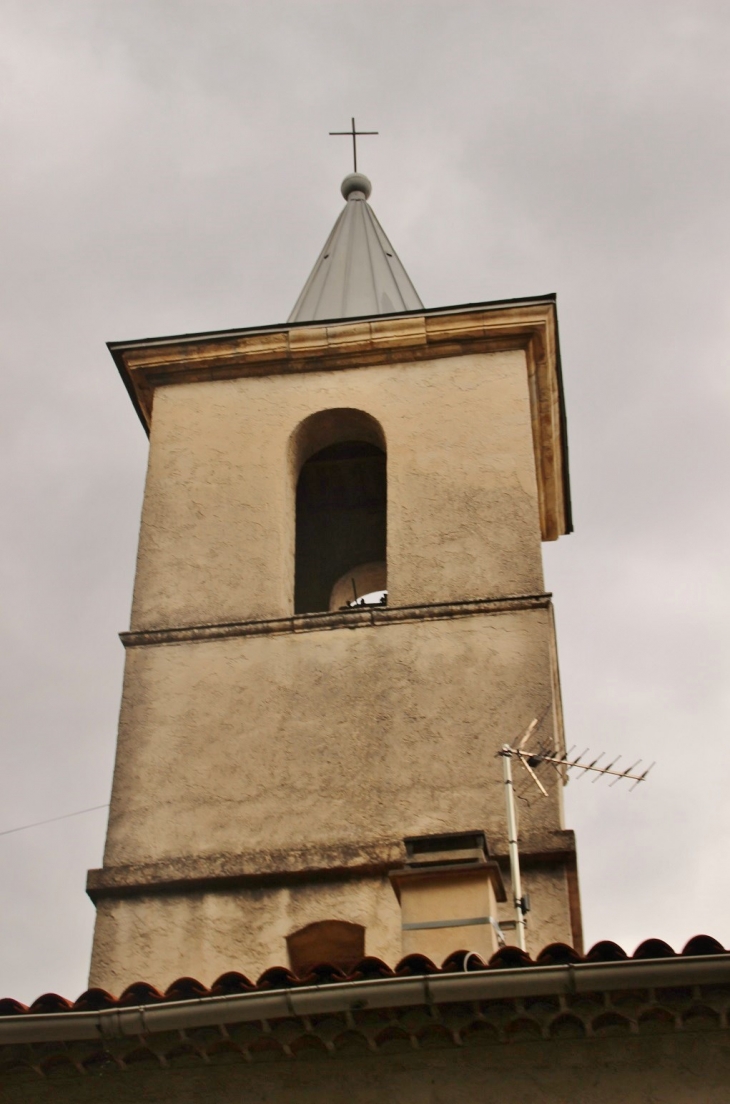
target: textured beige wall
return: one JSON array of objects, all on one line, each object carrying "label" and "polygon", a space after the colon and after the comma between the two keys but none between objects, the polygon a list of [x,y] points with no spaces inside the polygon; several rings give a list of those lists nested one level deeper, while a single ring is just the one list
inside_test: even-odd
[{"label": "textured beige wall", "polygon": [[[255,981],[267,967],[288,964],[286,936],[316,920],[339,919],[361,924],[365,927],[365,952],[394,966],[404,954],[416,949],[440,965],[450,952],[467,949],[488,958],[492,949],[491,928],[486,939],[481,929],[459,929],[449,940],[442,931],[418,932],[418,947],[401,932],[401,910],[388,877],[366,876],[337,881],[315,881],[308,885],[163,894],[101,900],[97,906],[97,924],[89,982],[117,995],[135,980],[146,980],[163,990],[179,977],[192,976],[209,986],[224,972],[236,969]],[[558,865],[523,870],[523,889],[532,895],[533,911],[528,915],[527,949],[534,956],[552,941],[570,942],[570,921],[563,870]],[[515,914],[508,903],[497,904],[496,913],[500,920],[512,920]],[[514,944],[514,931],[504,931],[507,943]],[[462,901],[456,900],[453,907],[463,916]]]},{"label": "textured beige wall", "polygon": [[[256,851],[263,867],[277,868],[269,853],[290,848],[320,847],[329,866],[346,865],[348,845],[373,845],[410,835],[481,828],[500,842],[504,834],[503,790],[497,748],[553,700],[552,619],[548,608],[440,620],[134,648],[129,651],[105,859],[105,867],[179,860],[210,858],[211,872],[220,868],[219,857]],[[252,890],[101,901],[98,912],[91,980],[112,990],[137,977],[171,980],[186,973],[212,975],[237,966],[254,973],[286,960],[284,936],[315,919],[338,918],[365,924],[368,950],[393,963],[401,956],[400,914],[390,885],[364,879],[305,890]],[[571,940],[565,881],[560,868],[527,873],[526,889],[535,885],[530,947],[535,951],[551,940]],[[536,835],[561,828],[558,779],[547,776],[551,796],[540,798],[522,784],[521,832]],[[543,734],[551,734],[550,713]]]},{"label": "textured beige wall", "polygon": [[542,589],[539,520],[525,355],[517,351],[328,372],[269,376],[161,387],[155,393],[148,476],[141,530],[132,627],[138,629],[288,616],[293,604],[294,475],[289,464],[291,437],[302,419],[324,408],[354,407],[374,416],[384,428],[388,453],[388,575],[391,605],[537,592]]},{"label": "textured beige wall", "polygon": [[[541,736],[562,738],[551,609],[535,605],[505,612],[298,632],[265,633],[133,647],[128,652],[104,867],[133,869],[127,883],[155,881],[139,864],[173,863],[178,879],[218,876],[247,853],[260,870],[276,871],[281,855],[296,849],[319,849],[318,865],[334,871],[353,864],[346,851],[369,846],[380,862],[390,862],[403,836],[483,828],[491,839],[504,837],[503,791],[497,749],[548,709]],[[388,452],[388,583],[390,607],[540,593],[543,588],[535,465],[525,355],[515,351],[327,372],[240,378],[157,388],[132,619],[135,631],[284,617],[292,614],[296,430],[306,417],[328,408],[353,408],[379,420]],[[400,913],[391,886],[379,876],[285,888],[191,890],[99,900],[91,981],[118,990],[139,976],[164,985],[187,972],[206,981],[235,966],[255,974],[286,959],[284,937],[312,920],[335,918],[364,923],[368,951],[394,963],[401,955]],[[562,866],[542,872],[532,940],[571,939]],[[545,839],[562,827],[559,785],[554,775],[549,798],[522,802],[521,832]]]},{"label": "textured beige wall", "polygon": [[[552,701],[551,618],[547,608],[449,619],[135,648],[128,653],[105,865],[151,862],[177,855],[262,850],[313,844],[330,845],[484,827],[488,836],[505,834],[499,747],[526,727]],[[557,775],[545,774],[552,798],[533,798],[522,810],[522,831],[560,828]],[[552,735],[550,713],[541,731],[546,740]]]},{"label": "textured beige wall", "polygon": [[[521,873],[522,891],[530,896],[531,910],[527,915],[526,950],[535,959],[542,949],[552,942],[574,943],[571,925],[568,890],[564,865],[559,862],[525,866],[523,854]],[[499,921],[514,920],[515,912],[511,904],[512,898],[509,871],[505,866],[503,874],[508,901],[497,905],[497,916]],[[505,930],[506,942],[513,946],[516,942],[514,930]]]},{"label": "textured beige wall", "polygon": [[98,910],[104,938],[96,939],[89,981],[119,995],[133,980],[143,979],[163,990],[177,978],[190,975],[210,986],[222,973],[236,969],[255,981],[268,966],[288,966],[286,936],[314,921],[337,918],[365,926],[365,951],[395,965],[401,956],[399,904],[386,876],[336,882],[318,882],[310,885],[207,893],[193,892],[99,902]]}]

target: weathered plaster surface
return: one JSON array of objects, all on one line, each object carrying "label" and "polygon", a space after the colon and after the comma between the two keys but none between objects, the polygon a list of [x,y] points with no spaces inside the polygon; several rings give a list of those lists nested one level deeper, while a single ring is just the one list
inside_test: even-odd
[{"label": "weathered plaster surface", "polygon": [[[159,384],[154,394],[150,453],[104,870],[96,874],[97,919],[91,981],[117,990],[139,976],[163,985],[186,973],[206,979],[233,967],[255,973],[285,959],[285,935],[316,919],[344,919],[365,925],[367,951],[395,963],[402,954],[400,911],[386,875],[399,861],[403,836],[483,828],[492,840],[504,836],[503,794],[497,750],[543,714],[542,739],[563,741],[551,608],[543,590],[533,407],[525,349],[324,370]],[[380,425],[388,455],[388,609],[378,617],[325,615],[304,627],[293,615],[295,495],[300,424],[312,414],[334,408],[361,411]],[[537,944],[571,937],[563,864],[560,859],[525,878],[540,886],[530,936]],[[560,781],[552,777],[549,797],[520,803],[522,838],[548,839],[547,851],[561,851]],[[210,626],[211,638],[187,627]],[[529,595],[498,606],[489,601]],[[300,865],[295,881],[283,875]]]},{"label": "weathered plaster surface", "polygon": [[238,970],[254,980],[270,965],[288,965],[286,936],[312,922],[325,919],[339,919],[364,925],[366,953],[394,963],[401,957],[400,908],[386,876],[336,882],[240,891],[170,894],[100,902],[98,906],[102,935],[95,943],[89,983],[119,994],[133,979],[144,978],[163,990],[180,976],[193,976],[208,986],[225,971]]},{"label": "weathered plaster surface", "polygon": [[[569,901],[564,864],[559,862],[530,865],[525,865],[523,857],[521,875],[523,892],[529,895],[532,909],[527,915],[526,945],[528,953],[535,958],[545,946],[554,941],[559,941],[574,945],[577,941],[571,926]],[[496,905],[498,920],[514,920],[515,912],[511,906],[512,892],[508,867],[505,863],[504,879],[508,902]],[[514,933],[506,930],[505,936],[509,944],[515,943]]]},{"label": "weathered plaster surface", "polygon": [[156,390],[132,619],[133,630],[288,616],[293,607],[294,488],[297,474],[290,463],[291,438],[304,418],[322,409],[351,407],[372,415],[384,429],[388,458],[388,577],[391,603],[399,605],[542,591],[539,515],[526,360],[522,350],[298,375],[245,378],[162,387]]},{"label": "weathered plaster surface", "polygon": [[[132,980],[145,979],[163,990],[179,977],[193,976],[208,986],[227,970],[239,970],[254,980],[271,965],[287,965],[286,936],[316,920],[341,919],[365,926],[366,952],[394,966],[404,954],[416,949],[439,965],[451,952],[461,949],[474,950],[487,960],[495,948],[492,930],[471,929],[420,931],[416,942],[401,930],[401,910],[388,877],[360,875],[346,878],[259,888],[222,888],[209,892],[190,890],[116,898],[104,897],[97,904],[97,925],[89,983],[119,994]],[[528,917],[527,949],[534,956],[551,941],[572,941],[565,877],[561,863],[523,868],[523,889],[531,895],[533,908]],[[501,921],[514,919],[514,911],[507,902],[496,906],[496,915]],[[452,911],[453,917],[472,914],[456,894]],[[512,930],[504,931],[508,943],[515,941]],[[509,876],[504,878],[509,894]]]},{"label": "weathered plaster surface", "polygon": [[[172,878],[200,878],[210,857],[209,875],[231,874],[219,856],[257,853],[257,870],[266,873],[266,856],[291,849],[319,849],[319,865],[334,868],[377,861],[397,865],[398,857],[382,843],[413,835],[481,828],[501,843],[504,817],[499,746],[553,702],[552,617],[546,607],[429,621],[131,648],[128,655],[116,768],[104,865],[107,870],[139,864],[170,864]],[[221,972],[237,963],[252,971],[284,960],[284,937],[300,925],[276,902],[310,902],[304,923],[329,917],[359,922],[374,882],[352,879],[324,890],[318,880],[310,890],[232,890],[99,901],[92,982],[114,987],[130,976],[156,977],[162,962],[167,981],[213,962]],[[572,940],[561,867],[541,879],[531,931],[542,946],[553,939]],[[391,962],[401,957],[400,918],[392,891],[387,885],[388,907],[371,908],[366,937]],[[559,779],[552,777],[549,797],[521,802],[521,827],[526,839],[560,830]],[[554,714],[548,709],[543,732],[550,739]]]},{"label": "weathered plaster surface", "polygon": [[[373,839],[486,827],[487,835],[503,832],[503,796],[498,748],[553,703],[549,610],[540,609],[422,623],[388,624],[381,627],[198,642],[129,650],[105,865],[150,862],[174,855],[364,842]],[[553,797],[530,801],[521,813],[523,831],[559,827],[558,778],[547,776]],[[548,711],[541,734],[551,737],[552,718]]]}]

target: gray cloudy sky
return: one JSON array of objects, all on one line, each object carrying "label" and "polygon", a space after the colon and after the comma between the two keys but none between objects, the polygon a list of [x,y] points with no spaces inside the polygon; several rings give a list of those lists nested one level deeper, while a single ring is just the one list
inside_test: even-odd
[{"label": "gray cloudy sky", "polygon": [[[348,144],[326,133],[347,126],[351,114],[381,137],[362,140],[361,166],[374,181],[372,204],[427,306],[557,291],[569,424],[576,533],[545,549],[547,582],[555,594],[568,742],[659,762],[649,784],[632,793],[582,781],[566,790],[568,825],[577,828],[587,942],[611,937],[630,949],[652,934],[677,946],[704,930],[730,945],[728,752],[728,355],[729,324],[730,6],[725,2],[531,0],[306,2],[302,0],[0,0],[0,280],[2,703],[0,830],[108,801],[124,652],[115,634],[127,626],[147,442],[103,343],[115,339],[280,322],[285,319],[340,208],[339,182],[350,166]],[[29,1000],[50,989],[74,998],[85,986],[94,909],[84,894],[85,870],[101,863],[104,811],[0,838],[0,994]]]}]

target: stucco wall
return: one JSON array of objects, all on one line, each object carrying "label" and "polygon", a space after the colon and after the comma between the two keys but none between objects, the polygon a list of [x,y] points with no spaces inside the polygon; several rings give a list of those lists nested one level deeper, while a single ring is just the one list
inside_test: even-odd
[{"label": "stucco wall", "polygon": [[[571,925],[569,890],[567,885],[565,864],[559,861],[526,865],[523,852],[521,867],[522,891],[530,896],[531,909],[527,916],[526,943],[527,951],[535,958],[550,943],[559,941],[575,946],[577,941]],[[507,901],[497,905],[497,916],[500,922],[514,919],[515,913],[511,903],[513,899],[508,864],[503,862],[503,874]],[[513,929],[504,931],[506,943],[514,945],[516,941]]]},{"label": "stucco wall", "polygon": [[[255,981],[269,966],[288,965],[286,936],[314,921],[336,919],[362,924],[365,929],[365,952],[393,966],[412,948],[404,945],[401,930],[401,909],[387,876],[361,876],[338,880],[314,880],[310,883],[252,889],[229,888],[210,892],[194,891],[102,899],[97,906],[98,914],[89,983],[118,995],[135,980],[143,979],[163,990],[179,977],[192,976],[209,986],[226,971],[238,970]],[[531,894],[533,909],[528,916],[527,949],[534,956],[551,941],[572,942],[565,873],[557,862],[545,868],[533,867],[523,870],[523,890]],[[439,966],[451,951],[475,950],[488,959],[482,931],[473,929],[453,936],[444,952],[444,931],[422,932],[419,948]],[[514,920],[514,911],[508,901],[497,906],[499,920]],[[504,931],[508,943],[514,943],[514,931]],[[453,915],[465,915],[457,906]]]},{"label": "stucco wall", "polygon": [[[504,800],[498,748],[553,702],[552,620],[547,607],[366,627],[133,648],[129,652],[105,860],[105,868],[175,861],[177,872],[189,877],[226,870],[225,856],[254,855],[252,873],[276,869],[275,852],[319,847],[321,864],[336,868],[349,864],[348,849],[368,847],[384,858],[404,836],[481,828],[498,844],[504,839]],[[258,973],[268,965],[286,962],[285,936],[312,920],[335,918],[366,924],[368,951],[394,963],[401,957],[400,912],[388,882],[360,879],[327,886],[318,879],[310,888],[154,895],[99,903],[91,982],[120,989],[134,977],[156,978],[165,984],[184,974],[213,976],[234,967]],[[527,873],[526,888],[535,892],[530,941],[534,951],[554,939],[572,940],[562,866]],[[562,828],[558,778],[546,777],[550,797],[538,797],[527,777],[517,779],[523,839]],[[547,740],[553,730],[549,710],[542,731]]]},{"label": "stucco wall", "polygon": [[541,591],[542,587],[539,516],[525,354],[515,351],[326,372],[255,377],[162,387],[156,390],[132,619],[133,629],[152,628],[288,616],[293,605],[294,493],[296,474],[291,465],[291,437],[302,420],[321,409],[352,407],[376,417],[385,432],[388,458],[388,577],[391,603],[397,605]]},{"label": "stucco wall", "polygon": [[[309,885],[203,890],[200,883],[227,872],[231,856],[248,856],[245,876],[276,869],[275,854],[319,847],[317,867],[336,871],[348,866],[347,849],[368,847],[383,869],[405,836],[483,828],[494,841],[504,838],[504,804],[498,748],[543,714],[542,740],[563,739],[550,607],[541,599],[515,607],[439,618],[423,611],[414,619],[354,627],[354,623],[313,631],[254,629],[222,639],[135,645],[128,652],[104,867],[140,869],[136,896],[100,899],[90,980],[118,990],[139,976],[164,985],[186,972],[207,980],[234,966],[255,973],[285,960],[284,937],[314,919],[337,918],[365,924],[368,951],[394,963],[401,955],[400,914],[391,887],[380,875],[323,884],[319,873]],[[189,383],[156,389],[132,622],[135,632],[288,617],[293,612],[296,430],[308,416],[333,407],[361,410],[379,422],[386,440],[388,488],[388,608],[540,594],[543,588],[535,463],[525,353],[515,351],[338,370]],[[531,940],[571,939],[563,867],[559,864],[530,876],[539,884]],[[521,803],[521,833],[544,838],[562,828],[559,779],[546,776],[551,795]],[[189,891],[153,893],[154,876],[141,867],[168,862]]]},{"label": "stucco wall", "polygon": [[395,964],[401,956],[400,907],[386,876],[293,886],[203,893],[195,892],[103,901],[99,905],[99,935],[95,942],[89,982],[119,994],[133,979],[144,978],[163,990],[177,978],[191,975],[209,986],[224,972],[237,969],[255,981],[268,966],[288,965],[286,936],[315,920],[342,919],[365,926],[365,953]]},{"label": "stucco wall", "polygon": [[[316,632],[279,634],[131,649],[128,655],[105,865],[150,862],[175,855],[263,850],[311,844],[336,844],[485,827],[488,834],[504,835],[504,809],[498,749],[550,706],[553,697],[549,609],[538,609]],[[556,774],[545,775],[552,797],[532,799],[521,812],[523,832],[561,827]],[[540,736],[549,741],[553,718],[548,711]]]}]

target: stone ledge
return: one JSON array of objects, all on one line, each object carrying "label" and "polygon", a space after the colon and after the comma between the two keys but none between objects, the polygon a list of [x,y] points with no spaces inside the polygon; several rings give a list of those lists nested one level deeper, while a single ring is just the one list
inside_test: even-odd
[{"label": "stone ledge", "polygon": [[120,637],[125,647],[174,644],[192,641],[216,640],[234,637],[262,636],[342,629],[354,629],[420,621],[452,619],[481,614],[497,614],[528,610],[550,608],[552,595],[548,593],[408,606],[381,606],[359,607],[341,611],[304,614],[290,617],[206,625],[199,625],[121,632]]},{"label": "stone ledge", "polygon": [[[383,839],[364,844],[342,844],[295,849],[214,854],[205,856],[181,856],[155,862],[112,866],[88,871],[86,892],[94,902],[106,897],[118,898],[151,894],[198,891],[203,892],[223,891],[237,887],[254,888],[275,887],[314,881],[333,881],[386,875],[404,864],[406,856],[402,840]],[[525,867],[550,862],[575,862],[575,840],[573,831],[552,831],[525,837],[521,842],[520,858]],[[502,865],[506,860],[506,840],[503,849],[499,842],[493,857]]]},{"label": "stone ledge", "polygon": [[413,353],[428,349],[428,355],[451,355],[451,349],[461,352],[479,342],[488,342],[491,348],[523,348],[555,315],[555,296],[527,299],[427,309],[395,315],[359,319],[340,319],[325,323],[286,324],[272,328],[225,331],[109,343],[110,350],[129,373],[144,373],[147,382],[170,382],[170,376],[205,379],[319,369],[322,357],[346,355],[348,364],[361,363],[363,355],[374,354],[382,361],[382,350],[401,349]]}]

